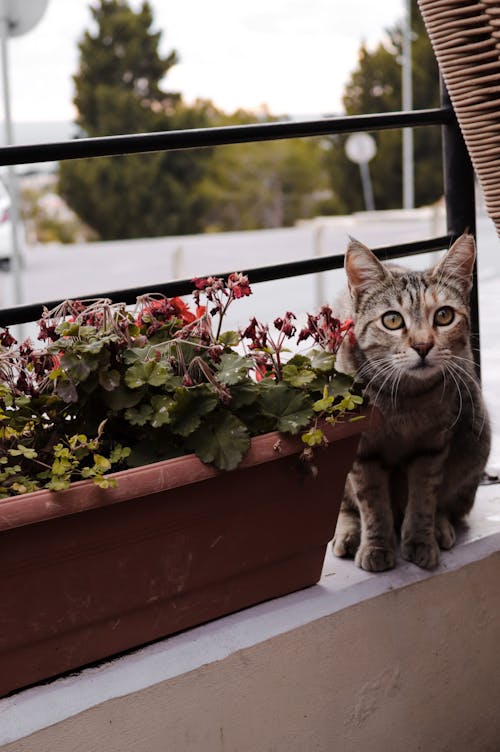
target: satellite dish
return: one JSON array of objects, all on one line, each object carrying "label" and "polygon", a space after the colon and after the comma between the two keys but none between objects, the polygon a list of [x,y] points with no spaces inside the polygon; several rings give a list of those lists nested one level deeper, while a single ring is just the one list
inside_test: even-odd
[{"label": "satellite dish", "polygon": [[6,19],[9,37],[13,37],[20,36],[28,32],[40,21],[44,14],[49,0],[3,0],[3,18]]}]

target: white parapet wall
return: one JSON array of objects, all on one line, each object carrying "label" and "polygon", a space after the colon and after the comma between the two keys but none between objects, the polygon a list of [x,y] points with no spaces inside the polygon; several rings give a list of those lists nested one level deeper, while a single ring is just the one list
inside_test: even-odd
[{"label": "white parapet wall", "polygon": [[401,561],[393,571],[375,576],[362,572],[351,563],[328,557],[320,585],[196,628],[100,666],[0,700],[0,751],[5,752],[308,752],[498,752],[500,744],[500,486],[482,487],[468,530],[462,531],[457,547],[443,556],[439,570],[429,574]]}]

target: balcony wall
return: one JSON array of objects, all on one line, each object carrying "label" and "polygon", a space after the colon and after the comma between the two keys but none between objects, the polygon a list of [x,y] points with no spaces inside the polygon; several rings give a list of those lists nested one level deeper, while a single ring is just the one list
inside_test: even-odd
[{"label": "balcony wall", "polygon": [[376,576],[359,571],[352,563],[327,558],[322,582],[313,588],[267,603],[184,633],[98,667],[17,694],[0,701],[0,752],[289,752],[429,751],[436,752],[498,752],[500,741],[500,586],[500,486],[482,487],[469,529],[462,532],[456,549],[443,555],[441,567],[431,575],[401,561],[394,571]]}]

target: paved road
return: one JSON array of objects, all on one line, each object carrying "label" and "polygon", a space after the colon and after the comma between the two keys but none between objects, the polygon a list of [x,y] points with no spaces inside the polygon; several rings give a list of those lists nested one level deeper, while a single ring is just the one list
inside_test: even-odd
[{"label": "paved road", "polygon": [[[23,277],[24,302],[36,302],[55,298],[93,296],[99,291],[205,275],[212,272],[230,271],[310,257],[321,252],[325,255],[344,252],[349,234],[374,247],[444,234],[444,217],[429,210],[417,210],[413,212],[381,212],[337,218],[321,222],[312,221],[295,228],[260,231],[59,246],[54,244],[26,249],[26,265]],[[484,390],[493,418],[496,435],[492,459],[500,468],[500,245],[491,222],[481,210],[478,217],[478,245],[483,373]],[[344,272],[341,270],[256,285],[252,298],[238,301],[228,326],[244,325],[253,314],[268,322],[289,309],[300,315],[317,309],[322,302],[331,301],[344,283]],[[9,274],[0,273],[0,306],[12,304],[12,281]],[[420,256],[408,260],[409,267],[422,268],[429,263],[429,258]]]},{"label": "paved road", "polygon": [[[344,252],[349,233],[372,246],[415,240],[444,232],[444,217],[426,209],[412,212],[377,212],[310,222],[295,228],[261,231],[108,242],[62,246],[57,243],[26,248],[23,286],[24,302],[34,302],[61,297],[91,296],[100,291],[165,281],[227,270],[231,271],[310,257],[318,253],[327,254]],[[277,315],[276,306],[294,307],[299,311],[314,308],[324,300],[330,300],[343,282],[343,272],[323,273],[320,282],[317,276],[308,276],[285,282],[267,283],[256,288],[256,295],[248,309],[253,311],[257,306],[262,317]],[[500,272],[500,259],[495,258],[496,245],[487,218],[482,217],[479,224],[484,226],[487,239],[481,251],[481,273],[489,276]],[[10,275],[0,273],[0,305],[7,306],[13,302]],[[421,256],[410,261],[413,266],[425,264]],[[243,305],[240,310],[246,316]]]}]

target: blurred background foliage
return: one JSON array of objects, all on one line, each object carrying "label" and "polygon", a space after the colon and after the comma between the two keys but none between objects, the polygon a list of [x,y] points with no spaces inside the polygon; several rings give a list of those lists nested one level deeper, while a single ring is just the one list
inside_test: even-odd
[{"label": "blurred background foliage", "polygon": [[[60,164],[59,190],[66,203],[99,238],[110,239],[188,234],[201,232],[269,228],[293,225],[297,220],[323,214],[345,214],[364,209],[359,169],[344,156],[345,136],[339,136],[254,143],[142,155],[69,161]],[[238,124],[279,119],[268,112],[253,113],[242,110],[229,114],[220,110],[207,99],[187,104],[179,93],[163,90],[169,71],[180,59],[173,49],[163,58],[159,51],[161,32],[154,31],[153,13],[147,1],[135,12],[125,0],[100,0],[91,8],[94,29],[85,32],[79,44],[79,68],[74,78],[78,137],[90,137]],[[346,85],[344,96],[345,112],[350,115],[398,110],[401,106],[401,27],[389,29],[384,40],[372,52],[362,45],[357,66]],[[376,209],[400,208],[402,204],[401,153],[401,131],[374,132],[378,149],[370,165]],[[416,2],[412,0],[414,109],[439,105],[438,71]],[[417,206],[435,202],[442,194],[439,128],[415,131],[415,193]],[[327,85],[328,71],[318,71],[318,85]]]}]

